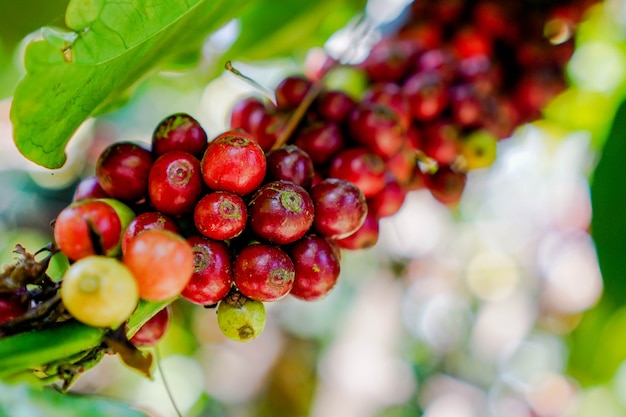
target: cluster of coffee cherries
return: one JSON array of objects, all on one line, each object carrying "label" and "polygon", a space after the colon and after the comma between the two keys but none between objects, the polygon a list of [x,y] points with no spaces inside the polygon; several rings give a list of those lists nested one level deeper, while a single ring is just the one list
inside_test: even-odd
[{"label": "cluster of coffee cherries", "polygon": [[[231,110],[230,129],[209,140],[204,129],[190,114],[174,114],[159,123],[149,144],[121,142],[108,146],[98,158],[95,175],[83,180],[76,189],[73,203],[60,212],[54,223],[55,244],[72,262],[60,285],[63,304],[72,316],[88,325],[114,328],[126,322],[140,300],[161,302],[181,297],[199,306],[217,306],[218,322],[225,335],[239,341],[253,340],[265,326],[265,304],[290,295],[306,301],[323,298],[336,284],[340,270],[340,250],[371,248],[378,240],[379,220],[399,211],[408,192],[424,188],[445,205],[455,205],[462,195],[468,170],[489,166],[495,160],[497,141],[509,136],[518,125],[537,118],[542,107],[565,87],[563,69],[573,50],[572,33],[589,1],[560,2],[556,5],[515,0],[504,3],[492,0],[415,0],[409,10],[409,19],[397,32],[382,39],[356,69],[365,72],[370,86],[358,97],[324,86],[325,75],[342,65],[328,57],[318,66],[307,63],[306,74],[286,77],[278,84],[271,99],[252,96],[238,101]],[[170,310],[166,307],[135,335],[137,344],[154,342],[168,323]]]},{"label": "cluster of coffee cherries", "polygon": [[254,136],[241,130],[229,130],[208,141],[205,130],[188,114],[174,114],[161,122],[155,130],[150,148],[144,143],[114,142],[99,155],[94,176],[83,179],[76,189],[73,202],[59,213],[54,222],[55,244],[72,262],[61,283],[61,295],[64,306],[73,317],[92,326],[115,327],[127,320],[140,299],[156,302],[171,300],[179,296],[200,306],[217,306],[218,322],[226,335],[237,340],[251,340],[261,332],[265,323],[264,303],[281,299],[289,294],[304,300],[320,299],[330,291],[338,279],[340,267],[338,242],[356,232],[365,221],[368,209],[365,196],[354,183],[338,178],[328,178],[314,182],[313,164],[307,153],[290,144],[265,153]]}]

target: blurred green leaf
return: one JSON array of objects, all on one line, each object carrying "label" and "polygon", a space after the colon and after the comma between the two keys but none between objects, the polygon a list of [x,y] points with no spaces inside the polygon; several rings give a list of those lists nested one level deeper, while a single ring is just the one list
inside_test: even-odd
[{"label": "blurred green leaf", "polygon": [[332,34],[343,26],[358,13],[363,11],[366,1],[362,0],[345,0],[341,1],[333,0],[308,0],[295,2],[287,0],[259,0],[239,15],[239,21],[242,29],[239,37],[226,54],[229,59],[264,60],[293,54],[294,50],[307,50],[314,46],[321,46]]},{"label": "blurred green leaf", "polygon": [[623,158],[626,153],[626,102],[622,102],[613,120],[613,124],[593,176],[591,191],[592,211],[591,231],[597,248],[598,259],[604,282],[604,302],[614,306],[626,305],[626,185],[622,182],[624,166]]},{"label": "blurred green leaf", "polygon": [[63,165],[66,159],[64,148],[73,133],[87,117],[107,107],[126,91],[169,59],[188,51],[188,45],[194,45],[208,33],[215,30],[238,13],[244,1],[176,0],[162,2],[155,0],[71,0],[66,11],[66,25],[77,34],[75,42],[63,42],[63,33],[27,45],[25,57],[26,75],[16,89],[11,114],[14,127],[14,139],[19,150],[29,159],[48,168],[57,168]]},{"label": "blurred green leaf", "polygon": [[146,414],[130,409],[128,405],[112,401],[108,399],[91,396],[83,396],[71,394],[64,394],[45,388],[36,388],[25,385],[0,385],[0,417],[33,417],[37,416],[56,417],[112,417],[145,417]]}]

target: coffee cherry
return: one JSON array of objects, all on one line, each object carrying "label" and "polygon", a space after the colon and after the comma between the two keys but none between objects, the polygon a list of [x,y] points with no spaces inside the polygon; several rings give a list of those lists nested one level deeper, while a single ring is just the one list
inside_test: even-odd
[{"label": "coffee cherry", "polygon": [[224,191],[216,191],[208,194],[199,200],[194,210],[194,223],[199,232],[206,237],[217,240],[229,240],[240,235],[245,228],[248,216],[246,204],[241,197],[235,194]]},{"label": "coffee cherry", "polygon": [[241,129],[251,134],[251,121],[255,114],[260,115],[267,112],[266,106],[263,101],[256,97],[246,97],[236,102],[231,112],[230,125],[231,129]]},{"label": "coffee cherry", "polygon": [[405,139],[405,131],[402,126],[399,117],[391,108],[373,103],[363,103],[352,112],[349,118],[349,127],[351,137],[357,142],[367,147],[380,156],[384,158],[391,157],[400,150]]},{"label": "coffee cherry", "polygon": [[156,229],[151,229],[142,232],[129,241],[123,260],[135,277],[139,287],[139,296],[148,301],[164,301],[178,296],[188,283],[194,271],[194,254],[189,244],[181,237],[169,231]]},{"label": "coffee cherry", "polygon": [[407,97],[410,105],[413,117],[417,120],[422,121],[427,121],[436,119],[446,108],[449,102],[449,95],[445,84],[440,73],[433,71],[417,72],[407,79],[403,85],[403,90]]},{"label": "coffee cherry", "polygon": [[77,260],[92,255],[115,255],[120,248],[122,235],[124,231],[120,218],[112,206],[101,200],[82,200],[71,204],[61,211],[54,222],[54,239],[61,251],[71,260]]},{"label": "coffee cherry", "polygon": [[147,197],[148,185],[148,176],[153,160],[151,152],[142,145],[128,142],[118,142],[107,147],[99,157],[96,166],[96,174],[98,181],[105,192],[112,197],[126,202],[133,203],[139,202]]},{"label": "coffee cherry", "polygon": [[312,182],[314,170],[313,162],[307,153],[295,145],[287,145],[269,152],[266,156],[267,162],[267,171],[266,176],[269,181],[285,180],[296,184],[304,188],[309,188]]},{"label": "coffee cherry", "polygon": [[298,75],[288,77],[282,80],[276,88],[275,92],[277,108],[280,110],[284,110],[295,109],[303,100],[310,89],[312,84],[311,81],[302,76],[296,76]]},{"label": "coffee cherry", "polygon": [[392,176],[388,175],[386,179],[385,187],[375,196],[368,200],[368,213],[372,213],[377,219],[390,216],[396,213],[402,206],[406,196],[406,191]]},{"label": "coffee cherry", "polygon": [[76,201],[90,199],[106,198],[110,196],[103,190],[98,181],[96,176],[94,175],[82,179],[77,186],[73,195],[72,201],[75,202]]},{"label": "coffee cherry", "polygon": [[203,184],[200,163],[193,155],[182,151],[171,151],[159,157],[153,164],[150,170],[149,176],[148,191],[150,202],[155,209],[166,214],[177,216],[193,212],[194,207],[202,192]]},{"label": "coffee cherry", "polygon": [[388,81],[392,82],[399,81],[407,72],[410,69],[412,58],[414,58],[417,51],[414,44],[411,42],[386,36],[373,47],[365,61],[361,65],[364,69],[371,80],[376,81]]},{"label": "coffee cherry", "polygon": [[179,234],[179,229],[175,221],[166,215],[155,211],[141,213],[133,219],[131,221],[126,229],[122,238],[122,253],[124,254],[130,240],[143,231],[154,229],[167,230],[176,234]]},{"label": "coffee cherry", "polygon": [[250,299],[237,292],[233,292],[220,302],[217,308],[217,321],[220,329],[226,337],[235,341],[242,342],[247,342],[252,340],[259,336],[264,330],[266,322],[266,315],[264,303]]},{"label": "coffee cherry", "polygon": [[316,122],[300,130],[292,143],[308,154],[314,164],[319,165],[325,164],[338,152],[346,146],[346,141],[339,125],[333,122]]},{"label": "coffee cherry", "polygon": [[0,324],[20,317],[25,314],[28,310],[28,304],[22,300],[20,296],[14,296],[10,294],[2,294],[0,297]]},{"label": "coffee cherry", "polygon": [[473,132],[467,137],[463,141],[461,145],[461,153],[463,156],[468,170],[483,168],[490,166],[495,161],[497,150],[497,139],[495,136],[484,130],[478,130]]},{"label": "coffee cherry", "polygon": [[273,148],[279,137],[285,128],[288,118],[286,114],[276,113],[266,111],[262,112],[256,112],[250,122],[250,131],[252,139],[266,152]]},{"label": "coffee cherry", "polygon": [[316,101],[316,111],[324,120],[339,123],[344,122],[352,111],[356,108],[357,104],[355,100],[350,97],[347,93],[337,90],[330,90],[322,92]]},{"label": "coffee cherry", "polygon": [[453,205],[459,202],[465,186],[467,177],[465,173],[457,172],[446,166],[440,166],[434,174],[428,175],[425,178],[425,182],[427,187],[435,198],[442,203],[446,205]]},{"label": "coffee cherry", "polygon": [[253,196],[249,204],[250,226],[252,230],[259,238],[274,243],[284,245],[300,239],[310,228],[313,223],[314,211],[313,202],[308,192],[303,188],[289,181],[274,181],[260,188]]},{"label": "coffee cherry", "polygon": [[379,235],[379,223],[374,213],[369,213],[369,211],[364,222],[358,230],[349,236],[344,238],[335,240],[338,246],[344,249],[353,250],[365,249],[373,247],[377,243]]},{"label": "coffee cherry", "polygon": [[386,165],[381,157],[362,147],[355,147],[343,151],[334,157],[331,163],[329,171],[329,176],[333,178],[337,178],[352,182],[361,190],[366,198],[372,197],[378,194],[385,186],[385,179]]},{"label": "coffee cherry", "polygon": [[327,295],[335,285],[339,277],[340,269],[340,263],[335,250],[327,239],[316,235],[309,235],[294,243],[289,252],[295,267],[295,278],[293,287],[290,294],[300,299],[309,301],[320,299]]},{"label": "coffee cherry", "polygon": [[207,146],[207,137],[206,133],[197,120],[188,114],[184,113],[177,113],[164,118],[157,126],[152,137],[152,152],[156,158],[170,151],[181,151],[189,153],[199,159],[201,158]]},{"label": "coffee cherry", "polygon": [[313,186],[311,190],[311,196],[314,204],[315,210],[314,224],[317,231],[326,237],[333,239],[340,239],[348,236],[355,232],[363,223],[367,214],[367,206],[365,197],[358,187],[350,182],[344,180],[333,178],[328,178]]},{"label": "coffee cherry", "polygon": [[191,247],[194,255],[194,272],[190,280],[181,293],[182,297],[191,302],[200,305],[207,306],[215,304],[224,298],[230,291],[232,284],[232,270],[231,259],[226,244],[222,242],[212,240],[198,236],[192,236],[186,240]]},{"label": "coffee cherry", "polygon": [[292,261],[286,253],[277,247],[261,244],[252,244],[242,249],[236,256],[233,267],[233,276],[236,287],[243,295],[258,301],[265,302],[276,301],[286,296],[292,288],[295,275],[295,269]]},{"label": "coffee cherry", "polygon": [[69,267],[64,276],[60,292],[63,305],[74,318],[88,325],[98,327],[117,327],[129,318],[136,306],[139,298],[137,283],[129,268],[114,258],[99,256],[89,256],[77,261]]},{"label": "coffee cherry", "polygon": [[396,114],[402,129],[406,131],[410,127],[412,115],[409,101],[398,84],[389,82],[387,83],[378,83],[371,86],[369,90],[366,91],[362,99],[362,103],[371,103],[388,107]]},{"label": "coffee cherry", "polygon": [[245,195],[253,191],[261,185],[266,173],[266,160],[264,152],[248,133],[229,131],[220,135],[209,144],[202,160],[201,165],[204,182],[212,189],[218,191],[228,191],[240,195]]},{"label": "coffee cherry", "polygon": [[159,311],[145,323],[141,326],[137,332],[131,337],[130,342],[137,347],[148,347],[156,345],[163,337],[168,329],[171,321],[172,309],[171,305],[169,305]]}]

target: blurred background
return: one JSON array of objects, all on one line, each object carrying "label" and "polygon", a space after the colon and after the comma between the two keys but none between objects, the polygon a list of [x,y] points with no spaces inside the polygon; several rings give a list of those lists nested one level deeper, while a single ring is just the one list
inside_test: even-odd
[{"label": "blurred background", "polygon": [[[511,137],[498,143],[496,162],[488,168],[471,171],[461,202],[452,209],[441,204],[426,190],[411,191],[399,213],[382,221],[379,241],[375,248],[343,253],[340,283],[324,300],[306,303],[291,297],[269,305],[266,331],[256,341],[242,345],[224,338],[217,326],[215,311],[176,301],[172,325],[159,347],[162,369],[175,402],[184,416],[447,417],[615,417],[626,415],[626,313],[619,303],[603,302],[604,283],[591,230],[592,212],[590,185],[626,86],[626,4],[620,0],[607,0],[590,7],[577,31],[575,52],[567,67],[568,89],[548,104],[540,121],[521,126]],[[229,111],[237,99],[255,93],[255,88],[222,69],[220,55],[238,35],[237,21],[233,21],[205,41],[201,65],[192,71],[162,73],[145,80],[125,105],[83,125],[69,144],[67,165],[58,171],[45,170],[26,161],[14,147],[9,113],[12,91],[23,71],[21,61],[25,36],[39,27],[60,21],[67,1],[48,0],[43,7],[29,9],[26,3],[44,4],[30,0],[19,7],[36,12],[24,18],[10,2],[0,2],[0,14],[8,24],[0,25],[0,218],[0,263],[11,262],[16,242],[33,252],[51,240],[50,221],[69,203],[78,179],[92,174],[98,153],[111,142],[125,140],[149,142],[156,124],[171,113],[187,112],[199,120],[211,138],[227,128]],[[79,378],[72,391],[121,401],[154,417],[176,416],[160,372],[151,381],[123,365],[117,357],[105,357],[102,363]],[[256,51],[235,64],[238,69],[271,90],[286,74],[300,72],[310,45],[305,42],[272,60]],[[347,20],[359,11],[357,2],[337,1],[332,15]],[[327,48],[341,48],[331,33],[319,32],[313,45],[330,38]],[[389,3],[388,21],[393,21],[407,2]],[[362,81],[356,75],[346,74],[342,85],[357,85]],[[615,188],[623,185],[623,172],[614,172]]]}]

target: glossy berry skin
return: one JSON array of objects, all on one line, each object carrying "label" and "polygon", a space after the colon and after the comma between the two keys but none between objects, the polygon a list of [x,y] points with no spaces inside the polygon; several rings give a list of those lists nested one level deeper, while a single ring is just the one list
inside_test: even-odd
[{"label": "glossy berry skin", "polygon": [[290,76],[282,80],[275,89],[276,102],[278,110],[285,110],[294,109],[301,103],[311,87],[312,83],[311,81],[302,76],[294,75],[296,76]]},{"label": "glossy berry skin", "polygon": [[269,181],[283,180],[292,182],[304,188],[309,188],[312,182],[314,171],[313,162],[307,153],[295,145],[287,145],[269,152],[266,156],[267,162],[267,171],[266,176]]},{"label": "glossy berry skin", "polygon": [[395,83],[379,83],[371,86],[369,90],[365,92],[362,101],[366,103],[374,103],[380,105],[386,106],[393,110],[397,116],[401,126],[405,131],[410,127],[412,115],[410,106],[407,98],[402,91],[401,87]]},{"label": "glossy berry skin", "polygon": [[460,143],[459,128],[453,122],[446,120],[437,120],[437,121],[427,125],[424,130],[427,140],[423,141],[422,149],[424,153],[441,165],[451,165],[456,159],[460,153]]},{"label": "glossy berry skin", "polygon": [[248,342],[256,338],[263,332],[266,322],[266,313],[264,303],[246,297],[238,292],[233,292],[220,302],[217,308],[217,319],[218,325],[223,334],[230,339],[239,342]]},{"label": "glossy berry skin", "polygon": [[153,160],[151,152],[143,146],[135,143],[127,142],[119,142],[111,145],[104,150],[99,157],[96,164],[96,176],[102,188],[110,197],[131,203],[139,202],[147,197],[148,185],[148,176]]},{"label": "glossy berry skin", "polygon": [[289,253],[294,263],[295,269],[295,276],[294,285],[290,293],[297,298],[309,301],[321,299],[328,294],[330,290],[334,287],[339,277],[340,271],[340,263],[335,250],[327,239],[323,237],[315,235],[308,235],[295,243],[290,249]]},{"label": "glossy berry skin", "polygon": [[0,298],[0,324],[4,323],[19,317],[26,313],[28,309],[28,305],[21,300],[20,297],[17,297],[9,295],[2,295]]},{"label": "glossy berry skin", "polygon": [[388,217],[396,213],[403,206],[407,191],[400,185],[396,179],[389,175],[386,179],[385,187],[375,196],[368,200],[368,212],[378,218]]},{"label": "glossy berry skin", "polygon": [[175,216],[191,213],[202,192],[203,183],[200,168],[200,161],[194,156],[189,153],[181,151],[171,151],[159,157],[152,165],[148,179],[148,194],[150,202],[155,209],[163,213]]},{"label": "glossy berry skin", "polygon": [[315,209],[314,225],[317,231],[326,237],[333,239],[340,239],[348,236],[355,232],[363,223],[367,214],[367,205],[365,197],[358,187],[350,182],[344,180],[333,178],[327,178],[311,188],[311,195]]},{"label": "glossy berry skin", "polygon": [[313,223],[315,209],[309,193],[303,188],[289,181],[275,181],[265,185],[254,194],[249,204],[250,227],[255,234],[263,240],[282,245],[293,242],[301,238],[310,228]]},{"label": "glossy berry skin", "polygon": [[156,229],[167,230],[178,235],[179,229],[175,221],[168,216],[162,213],[154,211],[149,212],[145,212],[138,215],[132,219],[126,228],[122,240],[122,254],[124,254],[130,240],[143,231],[146,230]]},{"label": "glossy berry skin", "polygon": [[199,232],[206,237],[217,240],[228,240],[240,235],[245,228],[247,221],[247,209],[246,204],[242,198],[235,194],[224,191],[217,191],[208,194],[201,198],[196,205],[194,211],[194,223]]},{"label": "glossy berry skin", "polygon": [[435,198],[442,203],[446,205],[456,205],[460,200],[466,183],[467,177],[465,173],[453,171],[449,166],[441,166],[434,174],[425,176],[425,182],[427,187]]},{"label": "glossy berry skin", "polygon": [[357,142],[367,147],[375,153],[384,158],[391,157],[400,150],[405,139],[405,131],[402,126],[399,118],[395,112],[388,107],[379,105],[374,103],[363,103],[356,110],[351,113],[349,120],[349,129],[351,137]]},{"label": "glossy berry skin", "polygon": [[178,216],[192,212],[203,190],[203,184],[200,163],[193,155],[182,151],[171,151],[161,156],[153,163],[149,175],[149,201],[156,210],[173,216]]},{"label": "glossy berry skin", "polygon": [[250,134],[251,131],[251,126],[250,122],[255,113],[259,114],[266,113],[266,108],[264,103],[258,97],[246,97],[237,101],[231,111],[230,124],[231,129],[242,129]]},{"label": "glossy berry skin", "polygon": [[137,283],[129,268],[115,258],[100,256],[90,256],[81,259],[71,265],[65,274],[61,286],[60,295],[64,306],[73,317],[85,324],[97,327],[116,327],[128,319],[138,303],[139,298]]},{"label": "glossy berry skin", "polygon": [[201,167],[204,181],[207,186],[216,191],[228,191],[240,195],[245,195],[253,191],[261,185],[266,173],[266,159],[263,151],[250,134],[233,131],[229,131],[220,135],[209,144],[202,160]]},{"label": "glossy berry skin", "polygon": [[316,111],[324,120],[339,123],[344,122],[352,111],[356,108],[357,104],[355,100],[350,97],[347,93],[337,90],[323,91],[316,100]]},{"label": "glossy berry skin", "polygon": [[54,224],[54,239],[59,248],[69,259],[74,261],[92,255],[114,255],[118,251],[123,232],[123,227],[119,216],[112,206],[103,201],[97,200],[82,200],[71,204],[62,210],[57,217]]},{"label": "glossy berry skin", "polygon": [[191,278],[194,271],[194,255],[190,245],[180,236],[165,230],[152,229],[144,231],[129,241],[123,260],[134,276],[139,286],[139,294],[142,299],[149,301],[163,301],[172,299],[180,294]]},{"label": "glossy berry skin", "polygon": [[207,137],[206,133],[197,120],[188,114],[184,113],[177,113],[167,117],[160,122],[154,132],[152,138],[152,152],[156,158],[170,151],[183,151],[191,154],[200,160],[207,146]]},{"label": "glossy berry skin", "polygon": [[346,147],[346,141],[339,125],[333,122],[318,122],[310,125],[299,131],[292,143],[297,146],[309,155],[314,164],[319,165],[324,164],[330,160],[336,153]]},{"label": "glossy berry skin", "polygon": [[199,236],[192,236],[186,240],[192,248],[194,256],[194,272],[191,279],[181,293],[181,296],[192,303],[205,306],[216,304],[228,294],[232,285],[232,264],[226,243]]},{"label": "glossy berry skin", "polygon": [[98,181],[96,176],[94,175],[83,178],[76,187],[72,200],[73,202],[81,200],[91,199],[106,198],[110,196],[103,190]]},{"label": "glossy berry skin", "polygon": [[159,311],[145,323],[141,326],[137,332],[131,337],[130,342],[137,347],[148,347],[156,345],[163,337],[168,329],[171,321],[172,309],[171,305],[169,305]]},{"label": "glossy berry skin", "polygon": [[372,197],[379,193],[385,186],[385,179],[386,165],[381,157],[362,147],[355,147],[343,151],[334,157],[331,163],[329,171],[329,177],[342,179],[352,182],[362,191],[366,198]]},{"label": "glossy berry skin", "polygon": [[374,213],[368,213],[364,222],[358,230],[349,236],[342,239],[335,240],[336,244],[341,248],[351,250],[367,249],[372,247],[377,243],[379,235],[379,223]]},{"label": "glossy berry skin", "polygon": [[420,121],[427,121],[436,119],[446,108],[449,102],[449,96],[447,91],[447,87],[439,73],[432,71],[423,71],[414,74],[406,80],[403,86],[403,90],[408,99],[412,114],[414,118]]},{"label": "glossy berry skin", "polygon": [[263,112],[256,112],[250,122],[250,132],[254,141],[265,151],[269,151],[275,144],[285,127],[288,118],[286,114],[265,111]]},{"label": "glossy berry skin", "polygon": [[234,282],[238,290],[244,295],[252,299],[263,302],[276,301],[284,297],[289,293],[293,286],[295,275],[295,267],[289,256],[282,250],[276,247],[264,244],[255,244],[244,247],[236,256],[233,267]]},{"label": "glossy berry skin", "polygon": [[410,68],[412,59],[415,55],[416,50],[413,43],[400,39],[390,37],[386,37],[377,43],[372,49],[369,55],[361,65],[372,81],[398,81],[405,75]]}]

